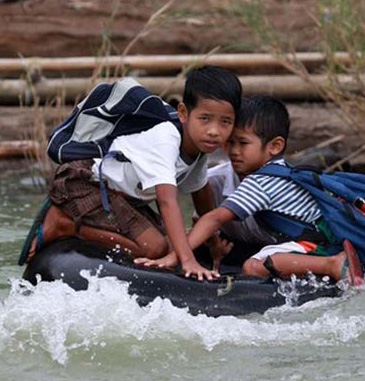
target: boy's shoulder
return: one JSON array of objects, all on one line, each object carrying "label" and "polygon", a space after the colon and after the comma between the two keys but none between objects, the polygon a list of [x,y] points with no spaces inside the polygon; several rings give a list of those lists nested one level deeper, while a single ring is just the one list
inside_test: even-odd
[{"label": "boy's shoulder", "polygon": [[209,177],[218,176],[225,176],[234,172],[231,164],[228,160],[227,162],[221,163],[209,168],[208,171],[208,175]]},{"label": "boy's shoulder", "polygon": [[286,178],[276,176],[271,174],[271,165],[287,168],[290,166],[285,160],[282,156],[280,157],[271,159],[256,170],[252,172],[245,176],[241,182],[242,186],[246,186],[249,184],[253,185],[262,191],[266,192],[270,192],[275,184],[282,183],[291,182],[291,180]]},{"label": "boy's shoulder", "polygon": [[285,166],[285,167],[289,166],[287,162],[286,161],[283,156],[279,156],[279,157],[272,158],[259,168],[259,171],[262,168],[264,168],[269,165],[273,164]]},{"label": "boy's shoulder", "polygon": [[114,140],[114,142],[126,142],[130,141],[137,145],[141,144],[144,145],[147,141],[150,145],[154,145],[165,142],[173,145],[177,144],[180,145],[182,139],[183,133],[181,129],[170,121],[164,121],[157,124],[146,131],[136,132],[136,133],[117,136]]},{"label": "boy's shoulder", "polygon": [[255,171],[251,172],[245,179],[254,177],[259,179],[265,177],[275,177],[273,176],[265,173],[265,169],[270,167],[272,164],[281,166],[285,167],[289,167],[289,165],[286,161],[281,155],[280,157],[274,158],[268,161],[260,167]]}]

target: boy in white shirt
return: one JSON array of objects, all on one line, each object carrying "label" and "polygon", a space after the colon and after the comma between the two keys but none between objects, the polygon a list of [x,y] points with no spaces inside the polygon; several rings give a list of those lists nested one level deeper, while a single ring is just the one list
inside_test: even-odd
[{"label": "boy in white shirt", "polygon": [[[224,184],[215,184],[216,189],[221,187],[222,197],[220,206],[200,218],[189,233],[188,238],[193,249],[198,247],[220,229],[229,228],[228,224],[235,224],[235,231],[249,239],[256,238],[263,239],[263,248],[244,262],[242,270],[245,274],[265,277],[269,275],[286,278],[292,274],[303,276],[309,271],[319,275],[329,275],[336,281],[346,277],[352,285],[362,285],[362,271],[360,261],[354,251],[343,252],[342,244],[333,235],[325,221],[315,199],[304,189],[290,180],[273,176],[258,174],[254,172],[269,163],[286,166],[283,156],[289,132],[290,121],[288,113],[283,103],[273,97],[252,97],[242,103],[236,126],[226,145],[230,161],[224,168],[218,168],[225,171],[225,175],[211,178],[213,182],[224,180]],[[267,220],[259,218],[269,211],[286,216],[290,219],[302,222],[314,228],[306,230],[303,236],[291,237],[282,234],[279,226],[267,225]],[[157,260],[138,260],[148,266],[172,267],[176,263],[177,255],[173,252],[164,258]],[[226,242],[227,251],[223,246],[222,251],[224,255],[230,248]],[[251,218],[258,218],[258,223]],[[234,185],[238,185],[233,191]],[[265,230],[260,229],[264,226]]]},{"label": "boy in white shirt", "polygon": [[[113,247],[117,244],[131,252],[134,257],[158,258],[167,254],[170,245],[177,254],[186,275],[195,274],[199,279],[217,277],[217,272],[206,269],[198,264],[190,247],[186,236],[182,215],[177,198],[178,190],[191,194],[196,208],[201,215],[213,208],[211,192],[207,182],[206,153],[211,153],[224,144],[232,131],[241,100],[241,85],[237,77],[228,70],[214,66],[205,66],[188,73],[182,102],[178,106],[178,113],[182,128],[182,133],[170,122],[160,123],[148,130],[140,133],[120,136],[114,139],[109,151],[120,150],[129,160],[122,163],[111,157],[103,162],[102,177],[107,186],[107,191],[112,213],[107,213],[103,210],[98,179],[100,160],[82,160],[61,165],[57,171],[50,190],[52,205],[43,219],[42,234],[34,238],[29,251],[30,258],[36,252],[41,237],[44,242],[49,242],[61,236],[77,234],[82,237]],[[160,222],[147,203],[156,199],[168,239],[164,237]]]}]

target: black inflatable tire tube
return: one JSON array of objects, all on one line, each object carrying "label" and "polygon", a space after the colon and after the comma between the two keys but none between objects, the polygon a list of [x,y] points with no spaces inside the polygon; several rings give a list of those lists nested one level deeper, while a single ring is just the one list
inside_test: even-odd
[{"label": "black inflatable tire tube", "polygon": [[[61,279],[75,290],[83,290],[88,288],[88,281],[80,275],[80,270],[85,269],[89,270],[100,277],[112,276],[129,283],[128,291],[131,295],[136,294],[138,303],[142,306],[146,305],[157,297],[168,298],[174,306],[182,308],[187,307],[190,313],[195,314],[201,313],[215,317],[225,315],[239,316],[251,313],[262,313],[270,308],[285,304],[285,297],[279,294],[277,283],[270,279],[263,279],[240,275],[226,275],[214,281],[201,281],[178,274],[168,270],[150,269],[134,265],[126,262],[116,263],[107,260],[108,251],[90,242],[85,241],[72,237],[55,241],[41,249],[27,266],[22,277],[33,284],[37,283],[37,273],[41,276],[42,281],[52,281]],[[341,292],[337,287],[333,287],[317,290],[316,292],[306,293],[301,290],[298,304],[321,297],[334,297],[339,296]]]}]

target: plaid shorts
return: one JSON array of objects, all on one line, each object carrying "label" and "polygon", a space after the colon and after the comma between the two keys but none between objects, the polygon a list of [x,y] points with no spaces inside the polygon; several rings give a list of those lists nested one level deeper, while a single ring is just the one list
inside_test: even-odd
[{"label": "plaid shorts", "polygon": [[81,224],[116,232],[132,240],[134,240],[142,233],[149,228],[154,227],[163,233],[162,221],[159,215],[152,210],[148,205],[143,204],[140,200],[132,198],[121,193],[113,191],[107,188],[107,193],[111,209],[111,212],[106,212],[103,207],[101,200],[100,184],[92,179],[92,160],[81,160],[63,164],[57,169],[53,180],[50,187],[50,196],[53,203],[75,221],[77,231]]}]

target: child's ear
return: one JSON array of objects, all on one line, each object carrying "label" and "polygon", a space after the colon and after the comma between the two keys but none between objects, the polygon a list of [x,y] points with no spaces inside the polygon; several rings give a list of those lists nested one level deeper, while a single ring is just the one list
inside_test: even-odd
[{"label": "child's ear", "polygon": [[285,146],[285,140],[283,137],[279,136],[277,136],[269,142],[269,152],[271,156],[275,156],[279,154],[284,150]]},{"label": "child's ear", "polygon": [[182,102],[181,101],[178,105],[177,109],[180,122],[183,124],[187,122],[188,116],[188,111],[186,105]]}]

